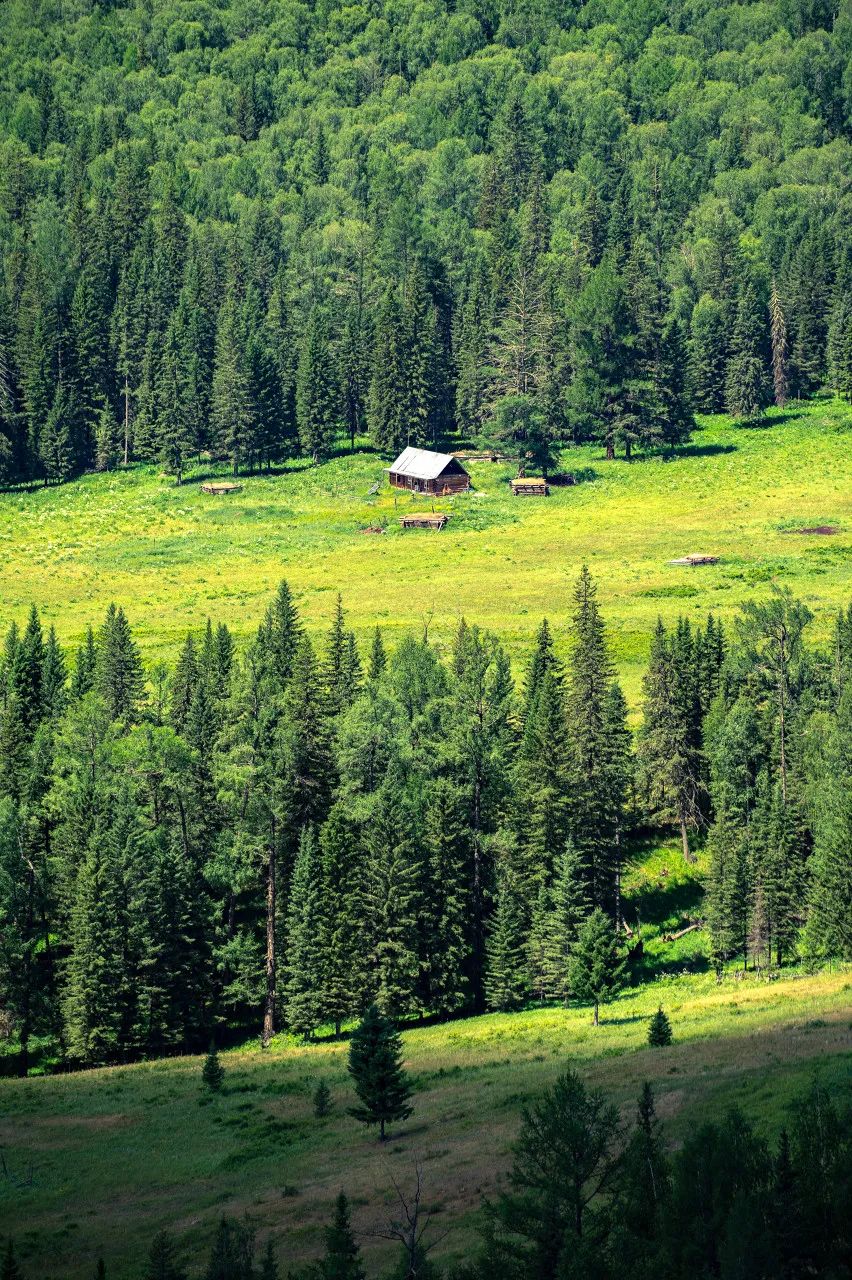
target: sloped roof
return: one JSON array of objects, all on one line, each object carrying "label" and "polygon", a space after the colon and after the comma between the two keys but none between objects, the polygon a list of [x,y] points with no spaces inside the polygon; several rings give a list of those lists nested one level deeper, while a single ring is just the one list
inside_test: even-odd
[{"label": "sloped roof", "polygon": [[454,471],[465,470],[455,457],[449,454],[438,453],[410,446],[408,446],[389,468],[391,472],[423,480],[436,480],[450,465]]}]

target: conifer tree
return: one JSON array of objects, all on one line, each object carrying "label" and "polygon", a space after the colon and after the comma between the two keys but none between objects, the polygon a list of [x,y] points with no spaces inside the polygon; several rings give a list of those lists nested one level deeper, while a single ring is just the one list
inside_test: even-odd
[{"label": "conifer tree", "polygon": [[372,1004],[351,1036],[348,1067],[360,1104],[350,1109],[350,1114],[366,1125],[379,1124],[380,1141],[386,1141],[386,1125],[397,1120],[406,1120],[414,1110],[410,1102],[411,1088],[402,1064],[402,1041],[392,1022]]},{"label": "conifer tree", "polygon": [[524,956],[524,927],[517,896],[508,878],[505,874],[498,882],[495,907],[486,944],[486,960],[484,978],[484,992],[488,1008],[500,1011],[510,1011],[521,1007],[526,997],[526,986]]},{"label": "conifer tree", "polygon": [[663,1047],[672,1044],[672,1031],[670,1021],[660,1005],[650,1020],[648,1028],[648,1044],[653,1047]]},{"label": "conifer tree", "polygon": [[830,314],[827,341],[828,375],[832,389],[847,400],[852,402],[852,253],[847,246],[839,264]]},{"label": "conifer tree", "polygon": [[224,1082],[225,1070],[220,1061],[215,1043],[215,1041],[211,1041],[210,1047],[202,1068],[202,1079],[206,1087],[212,1092],[220,1092]]},{"label": "conifer tree", "polygon": [[219,452],[230,460],[234,474],[238,474],[243,464],[254,455],[256,423],[253,412],[245,333],[237,284],[232,278],[218,317],[212,389],[211,412],[215,446]]},{"label": "conifer tree", "polygon": [[600,1003],[609,1003],[625,983],[624,962],[616,933],[610,920],[600,908],[596,908],[581,926],[577,939],[572,949],[569,967],[569,982],[572,993],[577,1000],[594,1005],[594,1026],[598,1025]]},{"label": "conifer tree", "polygon": [[218,1225],[206,1271],[202,1280],[254,1280],[254,1232],[249,1225],[228,1219],[223,1217]]},{"label": "conifer tree", "polygon": [[387,665],[387,658],[380,628],[376,626],[371,647],[368,671],[369,680],[374,683],[380,679]]},{"label": "conifer tree", "polygon": [[299,438],[303,452],[317,462],[326,457],[331,450],[340,416],[340,397],[335,362],[331,349],[328,321],[323,311],[318,306],[313,309],[301,348],[296,384],[296,407]]},{"label": "conifer tree", "polygon": [[391,772],[377,795],[366,833],[367,857],[365,903],[372,961],[371,986],[377,1006],[391,1018],[416,1012],[421,963],[419,952],[419,922],[421,911],[421,868],[411,835],[412,816],[399,778]]},{"label": "conifer tree", "polygon": [[15,1252],[12,1236],[8,1237],[0,1269],[0,1280],[24,1280],[23,1274],[19,1266]]},{"label": "conifer tree", "polygon": [[625,730],[623,696],[614,693],[614,670],[607,649],[605,630],[597,604],[595,585],[585,565],[575,588],[567,704],[570,776],[572,800],[571,834],[589,872],[591,902],[615,913],[618,887],[617,849],[624,820],[623,814],[627,776],[627,737]]},{"label": "conifer tree", "polygon": [[340,1192],[336,1200],[333,1223],[325,1229],[325,1253],[317,1265],[316,1271],[318,1280],[366,1280],[366,1274],[361,1259],[359,1248],[352,1232],[348,1202],[344,1193]]},{"label": "conifer tree", "polygon": [[108,608],[105,620],[97,636],[94,687],[104,700],[113,719],[128,721],[133,719],[144,690],[144,677],[141,659],[123,609],[113,603]]},{"label": "conifer tree", "polygon": [[272,676],[276,689],[281,693],[286,688],[292,675],[295,656],[302,636],[302,631],[297,607],[288,583],[283,579],[279,586],[274,600],[267,609],[258,632],[258,645]]},{"label": "conifer tree", "polygon": [[788,365],[789,352],[786,321],[780,296],[775,279],[772,280],[769,305],[774,401],[777,407],[783,408],[787,401],[789,388]]},{"label": "conifer tree", "polygon": [[725,328],[725,316],[723,307],[710,294],[702,294],[692,312],[688,348],[688,372],[690,392],[695,404],[700,411],[710,413],[719,412],[724,408],[728,346],[728,338]]},{"label": "conifer tree", "polygon": [[526,950],[528,982],[531,995],[541,1003],[558,998],[564,993],[564,955],[551,890],[542,884],[532,910]]},{"label": "conifer tree", "polygon": [[731,339],[731,351],[726,376],[725,408],[731,416],[746,423],[753,422],[762,416],[769,399],[767,376],[766,330],[764,305],[761,301],[759,290],[752,272],[746,270],[739,289],[736,314]]},{"label": "conifer tree", "polygon": [[88,626],[84,643],[77,651],[70,689],[70,696],[73,701],[78,701],[93,689],[95,685],[97,662],[97,649],[93,629]]},{"label": "conifer tree", "polygon": [[366,958],[362,944],[362,913],[363,909],[360,860],[361,848],[358,831],[347,815],[345,803],[339,802],[332,807],[320,836],[322,867],[321,934],[322,998],[324,1015],[334,1024],[335,1034],[339,1035],[342,1022],[357,1011],[360,998],[367,984]]},{"label": "conifer tree", "polygon": [[463,801],[458,789],[445,779],[438,779],[430,789],[424,817],[424,834],[427,853],[427,878],[430,889],[425,901],[426,937],[424,952],[428,964],[427,987],[428,1007],[445,1016],[463,1006],[467,997],[467,974],[470,946],[468,923],[469,845],[464,825]]},{"label": "conifer tree", "polygon": [[96,419],[94,432],[95,444],[95,464],[99,471],[113,471],[123,459],[123,446],[120,425],[109,402],[105,400]]},{"label": "conifer tree", "polygon": [[45,643],[42,670],[42,702],[43,714],[54,722],[58,720],[65,708],[67,700],[67,669],[64,655],[58,643],[54,627],[51,626]]},{"label": "conifer tree", "polygon": [[331,1092],[326,1082],[322,1079],[317,1086],[313,1095],[313,1104],[314,1114],[317,1119],[322,1119],[328,1116],[331,1110]]},{"label": "conifer tree", "polygon": [[322,869],[316,837],[312,828],[304,828],[295,863],[287,916],[287,970],[284,988],[284,1011],[287,1024],[294,1033],[310,1039],[323,1017],[322,988],[323,957],[321,948],[322,902]]},{"label": "conifer tree", "polygon": [[180,1265],[177,1247],[171,1236],[166,1231],[158,1231],[153,1237],[145,1269],[143,1273],[143,1280],[186,1280],[186,1274]]}]

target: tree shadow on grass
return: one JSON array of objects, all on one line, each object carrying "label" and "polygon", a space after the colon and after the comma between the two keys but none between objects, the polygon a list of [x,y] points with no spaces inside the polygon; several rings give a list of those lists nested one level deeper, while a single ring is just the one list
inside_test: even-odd
[{"label": "tree shadow on grass", "polygon": [[682,458],[696,458],[728,455],[737,451],[737,446],[730,443],[713,442],[704,444],[696,443],[689,443],[670,450],[665,451],[663,456],[670,460]]},{"label": "tree shadow on grass", "polygon": [[697,908],[704,896],[701,882],[696,879],[662,883],[650,882],[624,895],[627,918],[637,913],[643,924],[661,925],[667,920],[681,918]]}]

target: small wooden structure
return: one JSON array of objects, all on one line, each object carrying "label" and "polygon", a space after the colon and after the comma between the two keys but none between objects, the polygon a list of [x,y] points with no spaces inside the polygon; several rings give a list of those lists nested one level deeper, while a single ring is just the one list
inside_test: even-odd
[{"label": "small wooden structure", "polygon": [[409,446],[399,456],[388,470],[390,486],[433,496],[448,495],[468,490],[470,486],[470,477],[458,459],[449,454],[441,454]]},{"label": "small wooden structure", "polygon": [[428,529],[439,531],[445,527],[450,517],[445,513],[423,513],[403,516],[399,521],[404,530],[411,529]]},{"label": "small wooden structure", "polygon": [[500,454],[494,450],[483,452],[475,452],[463,450],[452,451],[451,456],[461,461],[481,461],[493,463],[511,460],[509,455]]},{"label": "small wooden structure", "polygon": [[201,489],[203,493],[214,495],[225,495],[240,491],[242,487],[239,483],[227,481],[212,481],[201,484]]},{"label": "small wooden structure", "polygon": [[697,566],[714,564],[718,563],[719,556],[700,553],[692,553],[683,557],[669,561],[671,565],[678,566],[693,567]]},{"label": "small wooden structure", "polygon": [[519,477],[511,481],[511,491],[513,496],[548,496],[550,491],[546,480],[541,477]]}]

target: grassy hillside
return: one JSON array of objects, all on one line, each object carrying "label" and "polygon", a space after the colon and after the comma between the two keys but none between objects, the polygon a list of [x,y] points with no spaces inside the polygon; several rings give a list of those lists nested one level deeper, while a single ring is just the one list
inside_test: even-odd
[{"label": "grassy hillside", "polygon": [[[850,593],[848,558],[852,542],[852,496],[847,478],[852,409],[840,402],[824,400],[771,415],[761,429],[734,428],[726,418],[707,419],[693,441],[672,457],[609,463],[593,447],[567,453],[563,461],[583,482],[554,490],[548,500],[510,498],[507,466],[471,464],[476,493],[435,504],[452,512],[452,520],[442,534],[400,532],[397,516],[429,500],[393,494],[384,483],[381,459],[370,453],[339,457],[315,469],[297,463],[279,475],[246,477],[239,495],[212,498],[200,492],[200,474],[180,488],[150,468],[90,477],[59,489],[0,495],[0,598],[5,616],[20,616],[33,599],[65,643],[75,644],[112,598],[124,605],[147,655],[172,655],[186,630],[209,615],[228,622],[241,637],[252,631],[281,576],[289,578],[310,627],[327,625],[337,588],[342,589],[352,625],[363,635],[377,622],[392,636],[433,616],[429,634],[446,636],[461,613],[499,632],[516,654],[525,646],[543,613],[559,623],[569,607],[571,585],[583,560],[589,562],[597,579],[619,669],[634,700],[655,617],[711,609],[726,617],[761,584],[774,580],[788,584],[826,621]],[[720,555],[719,565],[698,569],[672,568],[668,560],[696,549]],[[797,527],[837,526],[835,536],[795,534]],[[382,538],[360,532],[371,524],[387,527]],[[377,496],[367,494],[377,479],[383,483]]]},{"label": "grassy hillside", "polygon": [[[675,1143],[688,1129],[735,1103],[747,1108],[768,1132],[783,1123],[791,1098],[815,1077],[832,1088],[839,1103],[851,1097],[850,974],[841,972],[813,977],[794,975],[773,983],[727,980],[718,988],[711,976],[676,976],[627,992],[605,1012],[604,1025],[594,1030],[588,1011],[549,1008],[409,1031],[405,1036],[405,1056],[417,1088],[415,1113],[383,1149],[344,1112],[350,1100],[343,1043],[300,1046],[281,1037],[265,1055],[253,1047],[226,1053],[227,1089],[212,1101],[201,1088],[199,1059],[179,1059],[62,1077],[0,1083],[0,1143],[7,1173],[0,1181],[0,1234],[15,1231],[29,1274],[89,1279],[99,1253],[106,1258],[108,1276],[137,1275],[154,1227],[164,1224],[181,1236],[195,1257],[206,1248],[218,1215],[248,1213],[263,1240],[271,1231],[285,1263],[315,1255],[333,1198],[341,1186],[353,1197],[355,1226],[365,1233],[380,1219],[395,1180],[410,1181],[415,1158],[424,1163],[427,1195],[447,1236],[439,1252],[460,1257],[474,1234],[481,1197],[498,1188],[524,1103],[570,1062],[623,1105],[626,1116],[644,1078],[654,1080],[668,1137]],[[666,1050],[645,1047],[646,1020],[661,999],[672,1017],[677,1042]],[[335,1110],[324,1122],[313,1118],[311,1095],[320,1077],[329,1082]],[[365,1250],[375,1266],[386,1247],[366,1238]]]}]

